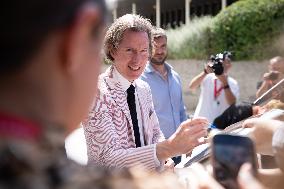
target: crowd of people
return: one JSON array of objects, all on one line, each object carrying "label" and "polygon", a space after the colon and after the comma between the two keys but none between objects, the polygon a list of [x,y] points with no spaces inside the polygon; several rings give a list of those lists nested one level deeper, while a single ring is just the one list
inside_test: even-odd
[{"label": "crowd of people", "polygon": [[[228,71],[231,66],[230,57],[224,52],[220,62],[223,70],[217,73],[210,59],[204,69],[190,84],[191,90],[201,86],[201,97],[194,116],[189,119],[183,101],[180,77],[167,61],[167,36],[163,29],[153,27],[149,20],[138,15],[128,14],[117,19],[105,30],[107,23],[107,8],[104,0],[45,0],[39,1],[35,0],[19,1],[4,1],[0,12],[3,26],[0,37],[1,58],[0,71],[0,188],[46,189],[85,188],[111,189],[132,188],[136,189],[153,188],[199,189],[204,188],[223,188],[201,164],[195,164],[185,171],[188,176],[186,183],[175,174],[175,164],[180,163],[180,154],[190,154],[195,147],[208,142],[208,128],[212,126],[213,121],[229,108],[236,104],[239,94],[239,88],[236,80],[228,76]],[[284,120],[281,116],[276,120],[260,118],[248,119],[243,124],[244,128],[253,128],[249,136],[255,143],[257,153],[274,156],[278,168],[259,170],[257,179],[252,173],[250,164],[244,164],[240,169],[237,180],[239,187],[243,189],[278,188],[283,187],[284,155]],[[82,166],[67,158],[64,146],[64,140],[68,134],[72,133],[81,124],[83,128],[87,145],[88,165]],[[262,94],[283,77],[283,58],[277,57],[271,60],[268,74],[265,74],[257,96]],[[102,48],[110,66],[106,71],[99,76],[102,54]],[[281,93],[274,97],[282,104]]]}]

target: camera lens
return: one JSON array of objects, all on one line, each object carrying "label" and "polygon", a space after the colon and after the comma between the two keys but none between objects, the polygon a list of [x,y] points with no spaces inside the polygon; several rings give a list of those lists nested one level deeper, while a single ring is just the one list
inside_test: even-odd
[{"label": "camera lens", "polygon": [[210,60],[210,64],[208,65],[211,69],[212,67],[212,69],[216,76],[217,75],[222,75],[224,71],[224,68],[222,63],[223,59],[223,54],[220,53],[220,54],[215,55],[217,56],[211,55]]},{"label": "camera lens", "polygon": [[224,71],[223,65],[221,64],[215,64],[214,69],[214,73],[217,75],[222,75]]}]

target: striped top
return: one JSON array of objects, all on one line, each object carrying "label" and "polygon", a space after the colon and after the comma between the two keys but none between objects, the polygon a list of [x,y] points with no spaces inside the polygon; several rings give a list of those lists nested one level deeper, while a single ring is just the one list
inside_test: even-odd
[{"label": "striped top", "polygon": [[160,129],[157,117],[154,110],[150,88],[147,83],[139,79],[135,81],[136,85],[136,89],[141,110],[141,115],[144,134],[144,139],[146,146],[135,148],[135,141],[133,128],[130,113],[127,102],[127,96],[121,85],[113,76],[114,67],[112,65],[108,70],[99,77],[98,88],[98,92],[95,105],[90,112],[87,120],[83,124],[87,144],[88,162],[109,167],[116,167],[121,168],[142,165],[150,170],[160,169],[163,165],[157,160],[156,153],[156,143],[165,139]]}]

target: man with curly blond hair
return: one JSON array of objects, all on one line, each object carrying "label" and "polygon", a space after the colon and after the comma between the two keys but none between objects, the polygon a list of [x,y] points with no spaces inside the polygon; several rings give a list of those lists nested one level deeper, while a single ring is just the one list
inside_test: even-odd
[{"label": "man with curly blond hair", "polygon": [[151,47],[151,33],[152,25],[148,20],[140,16],[127,14],[119,18],[111,25],[106,34],[105,39],[105,53],[108,59],[112,64],[108,70],[99,77],[98,88],[98,94],[96,98],[96,102],[89,115],[88,119],[83,123],[87,144],[88,159],[90,163],[111,167],[132,167],[138,165],[142,165],[149,170],[158,170],[166,165],[166,167],[173,168],[173,163],[170,157],[189,152],[196,146],[204,142],[197,140],[206,135],[207,120],[202,118],[186,121],[180,125],[179,129],[172,136],[165,140],[159,126],[158,120],[154,108],[150,88],[148,84],[140,79],[138,79],[143,72],[150,55]]}]

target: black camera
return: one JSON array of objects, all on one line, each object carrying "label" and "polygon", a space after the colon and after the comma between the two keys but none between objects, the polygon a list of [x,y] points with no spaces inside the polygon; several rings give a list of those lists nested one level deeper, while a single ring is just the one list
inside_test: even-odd
[{"label": "black camera", "polygon": [[216,56],[212,55],[210,57],[210,62],[208,66],[212,69],[216,76],[217,75],[222,75],[224,71],[223,62],[223,61],[227,59],[228,60],[230,61],[232,56],[232,53],[228,51],[225,51],[225,52],[214,55]]}]

